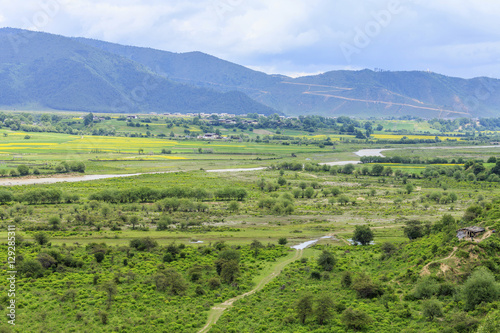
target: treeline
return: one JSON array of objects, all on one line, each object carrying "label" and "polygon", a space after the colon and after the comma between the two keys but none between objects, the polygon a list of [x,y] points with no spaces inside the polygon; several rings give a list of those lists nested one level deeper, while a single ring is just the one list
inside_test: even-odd
[{"label": "treeline", "polygon": [[452,167],[444,166],[428,166],[422,173],[423,177],[428,178],[436,178],[442,175],[453,178],[458,181],[466,180],[467,181],[477,181],[500,182],[500,160],[498,160],[494,157],[490,157],[487,163],[496,163],[491,169],[487,170],[483,163],[483,160],[469,160],[464,163],[462,167],[457,165]]},{"label": "treeline", "polygon": [[56,189],[32,189],[20,194],[15,195],[8,190],[0,190],[0,203],[3,204],[14,201],[19,202],[26,202],[29,204],[55,204],[63,202],[68,203],[75,202],[79,200],[79,196],[75,194],[69,194],[65,193],[60,190]]},{"label": "treeline", "polygon": [[91,194],[88,198],[90,200],[102,201],[110,203],[121,203],[144,202],[155,202],[167,198],[184,198],[195,199],[201,201],[213,198],[223,201],[228,200],[236,200],[241,201],[249,195],[245,189],[228,187],[223,189],[220,189],[212,193],[200,188],[190,188],[172,187],[164,189],[155,189],[147,187],[142,187],[137,189],[117,190],[113,190],[109,189]]},{"label": "treeline", "polygon": [[447,164],[449,163],[454,164],[458,163],[459,164],[463,164],[464,162],[462,158],[458,158],[458,160],[452,159],[450,162],[448,159],[442,158],[422,159],[418,156],[410,157],[406,157],[396,156],[392,157],[374,156],[362,156],[360,159],[361,163],[386,163],[409,164]]}]

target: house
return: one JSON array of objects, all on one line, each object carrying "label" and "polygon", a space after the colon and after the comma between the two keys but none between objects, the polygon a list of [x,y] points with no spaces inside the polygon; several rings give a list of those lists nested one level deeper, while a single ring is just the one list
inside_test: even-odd
[{"label": "house", "polygon": [[219,135],[215,133],[206,133],[202,136],[197,137],[203,139],[219,139],[221,138],[220,135]]},{"label": "house", "polygon": [[467,237],[471,238],[472,239],[485,231],[485,229],[481,227],[474,226],[472,227],[468,227],[457,230],[457,236],[459,239],[463,239]]}]

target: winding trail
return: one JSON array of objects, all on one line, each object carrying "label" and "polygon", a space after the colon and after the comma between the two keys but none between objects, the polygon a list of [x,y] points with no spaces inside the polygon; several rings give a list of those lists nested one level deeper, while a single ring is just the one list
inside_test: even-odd
[{"label": "winding trail", "polygon": [[437,260],[430,262],[423,267],[421,272],[420,275],[420,276],[424,276],[432,274],[431,273],[429,269],[429,267],[431,264],[443,261],[450,259],[454,256],[458,249],[458,247],[454,247],[453,250],[448,257]]},{"label": "winding trail", "polygon": [[[458,247],[454,247],[453,250],[448,257],[430,262],[423,267],[420,276],[424,276],[432,274],[430,273],[429,267],[431,264],[447,260],[453,258],[458,249]],[[487,231],[483,234],[481,238],[474,239],[474,242],[478,243],[492,236],[493,233],[492,230],[487,229]],[[443,263],[441,266],[441,269],[444,273],[443,267]]]},{"label": "winding trail", "polygon": [[254,289],[245,293],[225,301],[225,302],[214,305],[211,309],[208,315],[208,319],[206,324],[203,328],[198,331],[198,333],[204,333],[208,332],[221,316],[225,310],[231,307],[235,301],[239,300],[245,297],[253,294],[261,290],[271,281],[280,274],[284,267],[292,262],[301,258],[303,254],[303,250],[296,250],[294,255],[290,258],[283,261],[276,265],[271,274],[263,278],[257,285]]}]

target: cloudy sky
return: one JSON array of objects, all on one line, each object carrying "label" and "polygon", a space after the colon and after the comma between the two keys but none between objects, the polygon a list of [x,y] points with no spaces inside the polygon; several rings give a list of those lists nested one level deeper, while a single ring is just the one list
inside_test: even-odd
[{"label": "cloudy sky", "polygon": [[94,38],[123,44],[141,46],[176,52],[201,51],[240,64],[269,73],[280,73],[294,76],[340,69],[428,70],[448,75],[468,78],[480,76],[500,77],[500,1],[496,0],[227,0],[24,0],[20,1],[0,0],[0,26],[38,30],[62,35]]}]

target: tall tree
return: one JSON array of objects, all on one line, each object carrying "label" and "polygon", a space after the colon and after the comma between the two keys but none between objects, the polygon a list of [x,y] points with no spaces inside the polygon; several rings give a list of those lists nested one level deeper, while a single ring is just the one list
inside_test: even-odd
[{"label": "tall tree", "polygon": [[305,295],[299,299],[296,305],[296,309],[298,317],[302,324],[305,324],[307,317],[313,313],[313,307],[312,296],[310,295]]},{"label": "tall tree", "polygon": [[84,121],[84,125],[87,126],[91,126],[89,125],[93,124],[93,117],[94,119],[93,113],[90,113],[86,115],[83,120]]},{"label": "tall tree", "polygon": [[356,226],[355,229],[354,235],[352,239],[357,242],[358,242],[362,245],[366,245],[370,243],[373,239],[373,232],[369,227],[365,225],[360,225],[362,226]]},{"label": "tall tree", "polygon": [[325,321],[329,320],[332,316],[332,309],[334,304],[332,299],[331,297],[327,295],[322,295],[316,302],[316,307],[315,314],[318,321],[319,325],[323,325]]}]

